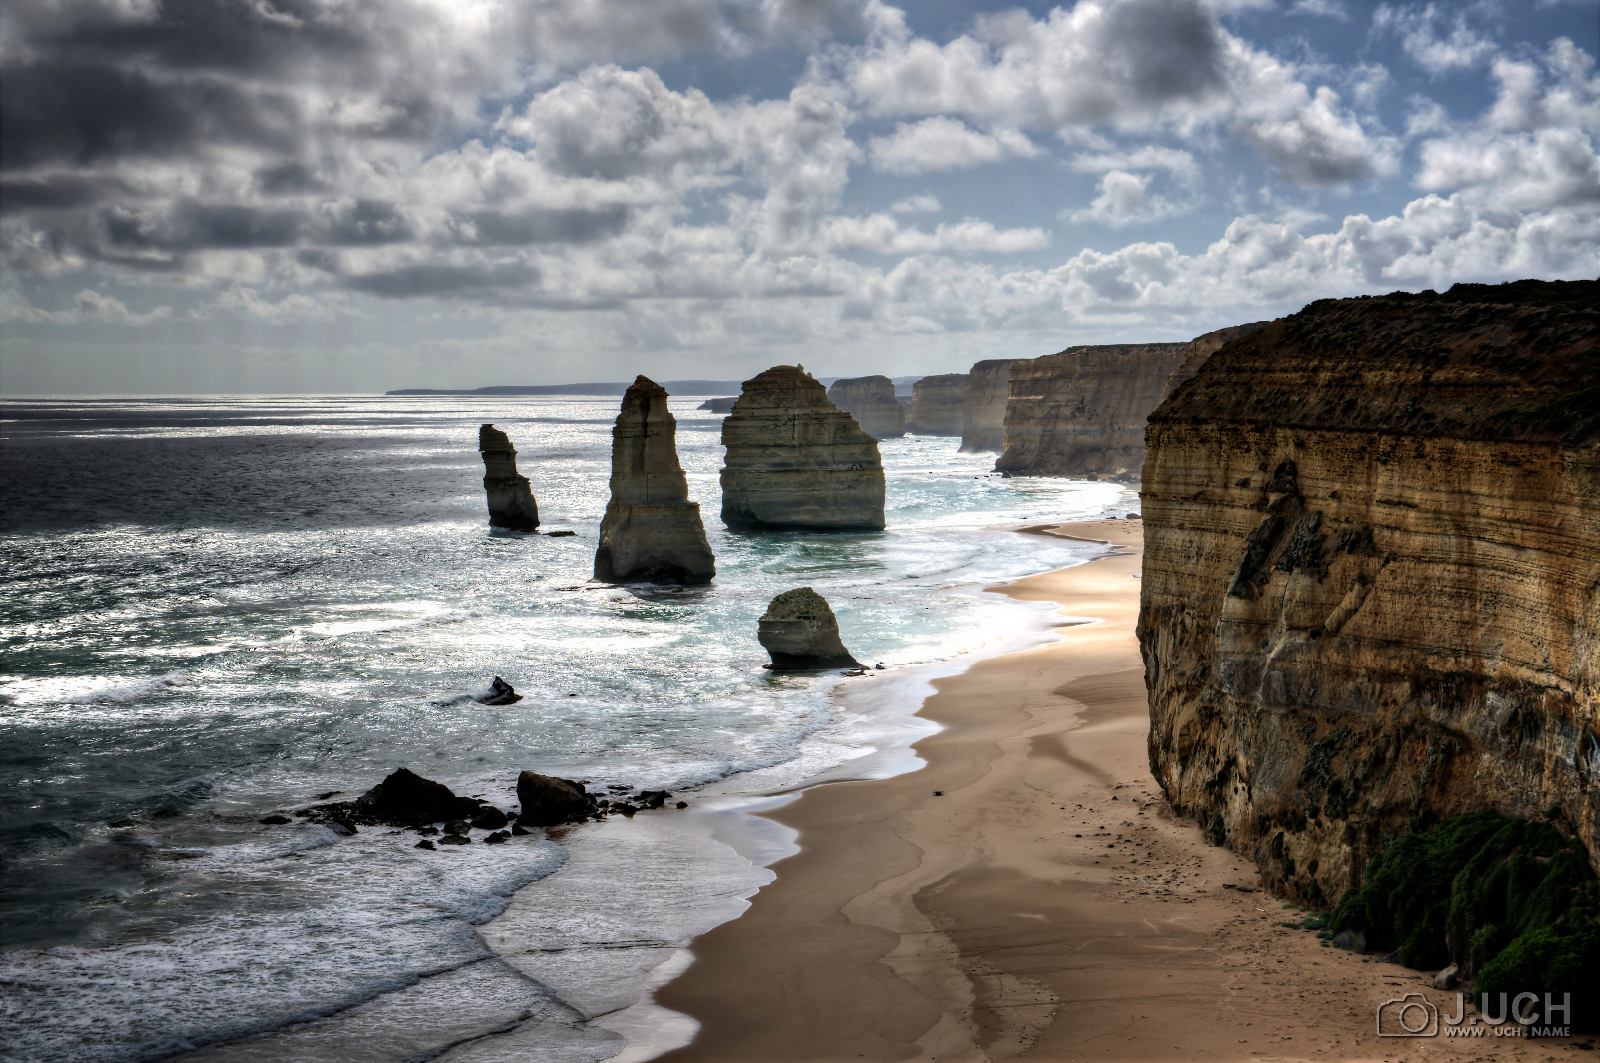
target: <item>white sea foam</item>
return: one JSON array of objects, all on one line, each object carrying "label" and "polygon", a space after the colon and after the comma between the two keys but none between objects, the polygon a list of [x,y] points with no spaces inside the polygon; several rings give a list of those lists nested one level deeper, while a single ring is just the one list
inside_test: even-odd
[{"label": "white sea foam", "polygon": [[191,677],[184,671],[175,670],[157,677],[120,683],[115,682],[81,693],[58,698],[61,704],[75,705],[120,704],[142,700],[156,694],[188,685]]}]

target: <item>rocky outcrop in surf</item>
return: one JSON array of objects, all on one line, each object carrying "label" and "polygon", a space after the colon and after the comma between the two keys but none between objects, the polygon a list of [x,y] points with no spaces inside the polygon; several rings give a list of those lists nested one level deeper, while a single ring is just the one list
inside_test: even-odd
[{"label": "rocky outcrop in surf", "polygon": [[1136,477],[1144,459],[1144,432],[1147,415],[1157,406],[1167,378],[1181,363],[1188,346],[1182,342],[1085,346],[1013,364],[1010,370],[1009,397],[1005,416],[1005,447],[994,468],[1013,475],[1034,475],[1111,477],[1126,473]]},{"label": "rocky outcrop in surf", "polygon": [[1600,467],[1600,283],[1528,281],[1496,286],[1458,284],[1448,292],[1323,301],[1223,345],[1151,415],[1143,474],[1144,553],[1139,637],[1150,695],[1152,770],[1174,808],[1200,819],[1217,842],[1255,859],[1270,886],[1306,901],[1329,904],[1361,881],[1369,860],[1395,835],[1482,808],[1526,820],[1550,811],[1594,853],[1600,848]]},{"label": "rocky outcrop in surf", "polygon": [[688,585],[709,583],[715,574],[714,558],[705,534],[698,504],[688,500],[686,479],[675,450],[676,422],[668,407],[668,394],[661,386],[641,375],[627,391],[613,429],[611,498],[602,521],[594,565],[594,578],[608,583],[641,582]]},{"label": "rocky outcrop in surf", "polygon": [[743,383],[743,393],[721,427],[726,456],[721,481],[723,496],[721,519],[731,529],[747,531],[776,530],[846,531],[884,529],[885,480],[877,444],[850,416],[833,405],[819,382],[796,366],[776,366]]},{"label": "rocky outcrop in surf", "polygon": [[905,435],[905,408],[897,399],[893,382],[887,377],[879,375],[856,378],[840,378],[828,388],[827,397],[836,406],[853,417],[864,432],[876,439],[896,438]]},{"label": "rocky outcrop in surf", "polygon": [[991,452],[1000,453],[1004,448],[1004,426],[1011,368],[1027,359],[993,359],[976,362],[968,375],[968,382],[963,392],[962,442],[959,451],[965,453]]},{"label": "rocky outcrop in surf", "polygon": [[944,436],[961,436],[963,432],[964,394],[970,379],[969,374],[941,374],[922,378],[914,382],[911,399],[906,411],[905,430],[910,434]]},{"label": "rocky outcrop in surf", "polygon": [[516,452],[506,433],[495,428],[493,424],[485,424],[480,427],[479,448],[485,466],[484,487],[486,492],[491,527],[527,532],[535,531],[539,525],[538,510],[529,480],[517,472]]},{"label": "rocky outcrop in surf", "polygon": [[843,645],[837,620],[826,600],[811,588],[805,587],[785,592],[774,598],[759,621],[758,640],[768,652],[771,660],[769,667],[776,670],[812,670],[838,667],[863,668]]}]

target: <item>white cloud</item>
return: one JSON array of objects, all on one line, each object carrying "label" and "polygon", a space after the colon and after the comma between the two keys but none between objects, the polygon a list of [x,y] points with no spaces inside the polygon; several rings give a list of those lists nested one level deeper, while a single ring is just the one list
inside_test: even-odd
[{"label": "white cloud", "polygon": [[943,208],[937,197],[927,191],[897,201],[889,208],[892,213],[936,213],[941,212]]},{"label": "white cloud", "polygon": [[1540,64],[1497,59],[1491,68],[1499,85],[1496,101],[1485,119],[1489,126],[1500,129],[1523,130],[1565,125],[1594,130],[1600,122],[1600,77],[1595,74],[1595,59],[1566,38],[1553,40]]},{"label": "white cloud", "polygon": [[1289,10],[1290,14],[1329,18],[1342,22],[1349,21],[1351,17],[1345,4],[1340,0],[1295,0]]},{"label": "white cloud", "polygon": [[865,218],[831,218],[824,226],[824,238],[827,246],[834,250],[863,250],[886,254],[925,254],[939,252],[982,253],[1017,253],[1041,250],[1049,245],[1049,235],[1039,228],[997,230],[991,223],[969,218],[954,224],[939,224],[932,234],[914,229],[901,229],[897,220],[886,214],[873,214]]},{"label": "white cloud", "polygon": [[1113,170],[1150,169],[1163,169],[1191,178],[1199,173],[1194,156],[1187,151],[1156,146],[1145,146],[1129,151],[1117,151],[1094,154],[1080,154],[1073,157],[1070,163],[1071,168],[1079,172],[1102,173]]},{"label": "white cloud", "polygon": [[1091,222],[1119,228],[1129,224],[1148,222],[1173,213],[1173,208],[1164,197],[1145,195],[1151,177],[1113,170],[1104,175],[1099,185],[1101,194],[1087,208],[1070,213],[1070,220],[1078,223]]},{"label": "white cloud", "polygon": [[8,288],[0,297],[4,320],[15,322],[65,324],[107,324],[134,327],[141,327],[171,320],[174,315],[170,306],[159,305],[143,313],[131,311],[121,300],[90,289],[83,289],[77,294],[70,309],[49,311],[33,306],[17,291]]},{"label": "white cloud", "polygon": [[1038,149],[1026,136],[1014,130],[1000,129],[991,134],[975,131],[958,120],[944,117],[933,117],[913,124],[899,123],[893,135],[871,139],[869,149],[873,167],[879,171],[901,175],[909,175],[969,167],[1010,158],[1031,158],[1038,154]]},{"label": "white cloud", "polygon": [[[1452,3],[1443,5],[1431,2],[1422,7],[1382,4],[1375,14],[1372,25],[1375,33],[1391,33],[1399,37],[1404,51],[1423,68],[1436,76],[1458,69],[1471,69],[1499,50],[1495,43],[1468,24],[1468,17],[1478,5]],[[1447,22],[1448,29],[1440,29]]]}]

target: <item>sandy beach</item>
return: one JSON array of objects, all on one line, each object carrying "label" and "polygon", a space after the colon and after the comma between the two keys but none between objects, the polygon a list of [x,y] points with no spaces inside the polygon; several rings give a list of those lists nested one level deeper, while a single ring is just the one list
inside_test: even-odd
[{"label": "sandy beach", "polygon": [[1063,1060],[1580,1058],[1594,1042],[1378,1037],[1375,1008],[1407,993],[1423,993],[1446,1014],[1455,1014],[1456,994],[1432,991],[1425,974],[1325,947],[1313,933],[1280,925],[1303,916],[1258,889],[1252,864],[1206,842],[1196,824],[1173,816],[1151,781],[1146,757],[1147,705],[1136,633],[1142,530],[1136,519],[1056,525],[1041,532],[1106,542],[1108,553],[1088,564],[994,588],[1019,600],[1055,602],[1063,619],[1060,641],[977,663],[962,674],[938,680],[920,712],[944,729],[914,746],[927,766],[892,778],[818,785],[768,816],[799,831],[800,852],[773,865],[778,878],[755,894],[745,914],[693,940],[691,967],[656,993],[657,1002],[700,1023],[694,1042],[661,1058],[670,1061]]}]

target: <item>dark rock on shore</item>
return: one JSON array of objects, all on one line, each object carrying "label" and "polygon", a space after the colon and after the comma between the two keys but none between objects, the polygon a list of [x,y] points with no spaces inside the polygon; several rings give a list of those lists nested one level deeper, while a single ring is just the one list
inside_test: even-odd
[{"label": "dark rock on shore", "polygon": [[596,800],[574,781],[548,776],[525,770],[518,776],[517,791],[521,809],[518,820],[521,825],[543,827],[584,820],[597,810]]},{"label": "dark rock on shore", "polygon": [[446,785],[422,778],[402,766],[354,802],[355,809],[379,822],[395,825],[406,825],[472,816],[477,813],[480,802],[474,799],[456,796]]},{"label": "dark rock on shore", "polygon": [[496,830],[508,826],[509,818],[503,812],[492,806],[483,806],[471,821],[471,826],[479,829],[490,830]]},{"label": "dark rock on shore", "polygon": [[415,848],[429,850],[436,850],[436,846],[434,842],[425,838],[416,843]]},{"label": "dark rock on shore", "polygon": [[506,682],[500,676],[495,676],[486,695],[474,698],[478,703],[491,706],[497,706],[513,704],[522,700],[522,696],[517,693],[512,685]]},{"label": "dark rock on shore", "polygon": [[511,836],[509,831],[495,831],[483,839],[484,844],[500,844],[509,841]]},{"label": "dark rock on shore", "polygon": [[270,815],[259,820],[260,824],[271,825],[278,825],[287,824],[291,822],[290,818],[282,815]]},{"label": "dark rock on shore", "polygon": [[470,844],[471,838],[463,834],[449,833],[440,838],[438,844],[445,845],[461,845]]}]

